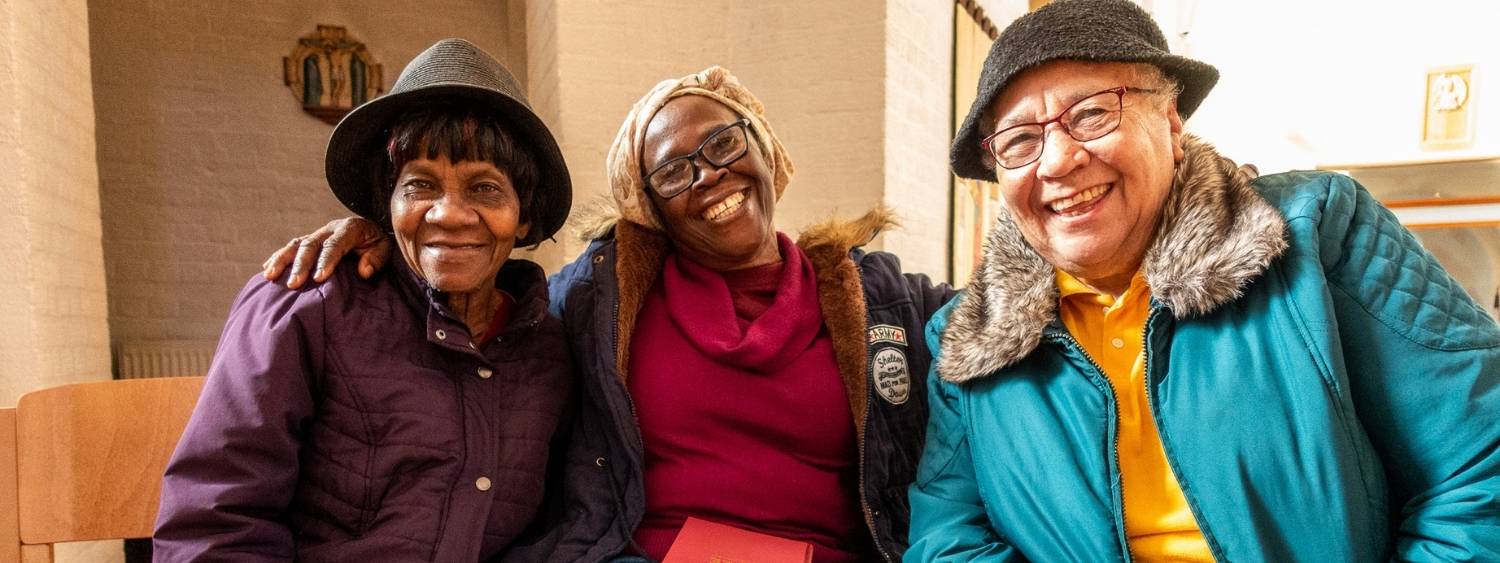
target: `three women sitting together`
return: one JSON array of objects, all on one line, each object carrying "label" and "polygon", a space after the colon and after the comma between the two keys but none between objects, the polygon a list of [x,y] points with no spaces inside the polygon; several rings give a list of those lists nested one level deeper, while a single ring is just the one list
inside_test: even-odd
[{"label": "three women sitting together", "polygon": [[[502,65],[467,42],[442,40],[409,64],[389,94],[355,109],[334,130],[325,157],[330,188],[359,219],[338,221],[281,249],[236,299],[198,407],[167,470],[154,543],[158,561],[608,561],[664,558],[690,517],[810,544],[814,561],[1257,561],[1500,560],[1500,328],[1388,212],[1347,176],[1302,172],[1256,176],[1183,128],[1219,77],[1213,66],[1172,54],[1152,17],[1130,0],[1058,0],[1012,22],[994,44],[950,156],[955,174],[998,183],[1003,204],[963,294],[903,271],[894,255],[860,249],[893,220],[887,211],[805,228],[796,242],[774,228],[775,209],[795,170],[756,98],[722,67],[659,83],[631,108],[606,158],[613,206],[583,223],[592,244],[552,278],[510,252],[554,236],[570,212],[571,182],[557,144]],[[293,271],[286,285],[272,283],[289,263]],[[334,267],[353,248],[360,263]]]}]

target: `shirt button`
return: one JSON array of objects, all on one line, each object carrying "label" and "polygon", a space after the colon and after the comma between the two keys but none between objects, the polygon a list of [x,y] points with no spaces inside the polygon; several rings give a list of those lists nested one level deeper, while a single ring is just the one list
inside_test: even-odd
[{"label": "shirt button", "polygon": [[1118,349],[1123,348],[1124,344],[1123,339],[1116,337],[1111,340],[1111,344],[1114,348]]},{"label": "shirt button", "polygon": [[491,369],[481,367],[477,371],[478,376],[483,379],[487,379],[491,377],[493,373]]},{"label": "shirt button", "polygon": [[490,479],[482,476],[475,480],[475,487],[480,491],[487,491],[491,489],[492,483]]},{"label": "shirt button", "polygon": [[440,340],[446,340],[446,332],[441,329],[437,329],[434,334]]}]

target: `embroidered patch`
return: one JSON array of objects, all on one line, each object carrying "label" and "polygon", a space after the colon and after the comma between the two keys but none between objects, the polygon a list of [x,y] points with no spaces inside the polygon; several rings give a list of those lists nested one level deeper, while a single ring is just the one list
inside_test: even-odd
[{"label": "embroidered patch", "polygon": [[905,330],[899,326],[883,325],[874,325],[868,329],[869,341],[872,344],[883,342],[895,343],[905,346],[907,342]]},{"label": "embroidered patch", "polygon": [[906,355],[902,350],[894,347],[888,347],[879,350],[875,353],[872,359],[873,378],[877,392],[885,400],[893,405],[902,405],[908,400],[910,391],[910,378]]}]

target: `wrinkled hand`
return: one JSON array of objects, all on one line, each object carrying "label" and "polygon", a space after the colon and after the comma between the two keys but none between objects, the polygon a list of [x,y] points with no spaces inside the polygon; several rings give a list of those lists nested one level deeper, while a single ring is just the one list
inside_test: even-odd
[{"label": "wrinkled hand", "polygon": [[[363,278],[369,278],[378,270],[384,267],[392,251],[391,239],[374,223],[361,217],[348,217],[331,221],[311,234],[294,238],[265,261],[263,275],[267,281],[275,281],[285,270],[290,274],[285,285],[293,290],[304,284],[311,270],[313,281],[320,282],[327,280],[340,260],[352,250],[359,255],[358,274]],[[288,263],[292,268],[286,270]]]}]

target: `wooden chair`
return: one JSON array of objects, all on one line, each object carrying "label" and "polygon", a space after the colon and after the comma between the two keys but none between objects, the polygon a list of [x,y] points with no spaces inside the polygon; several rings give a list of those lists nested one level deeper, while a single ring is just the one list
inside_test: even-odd
[{"label": "wooden chair", "polygon": [[22,395],[16,408],[0,409],[0,563],[43,563],[52,561],[52,543],[151,537],[164,469],[194,407],[203,384],[204,377],[167,378],[105,381],[58,386]]}]

